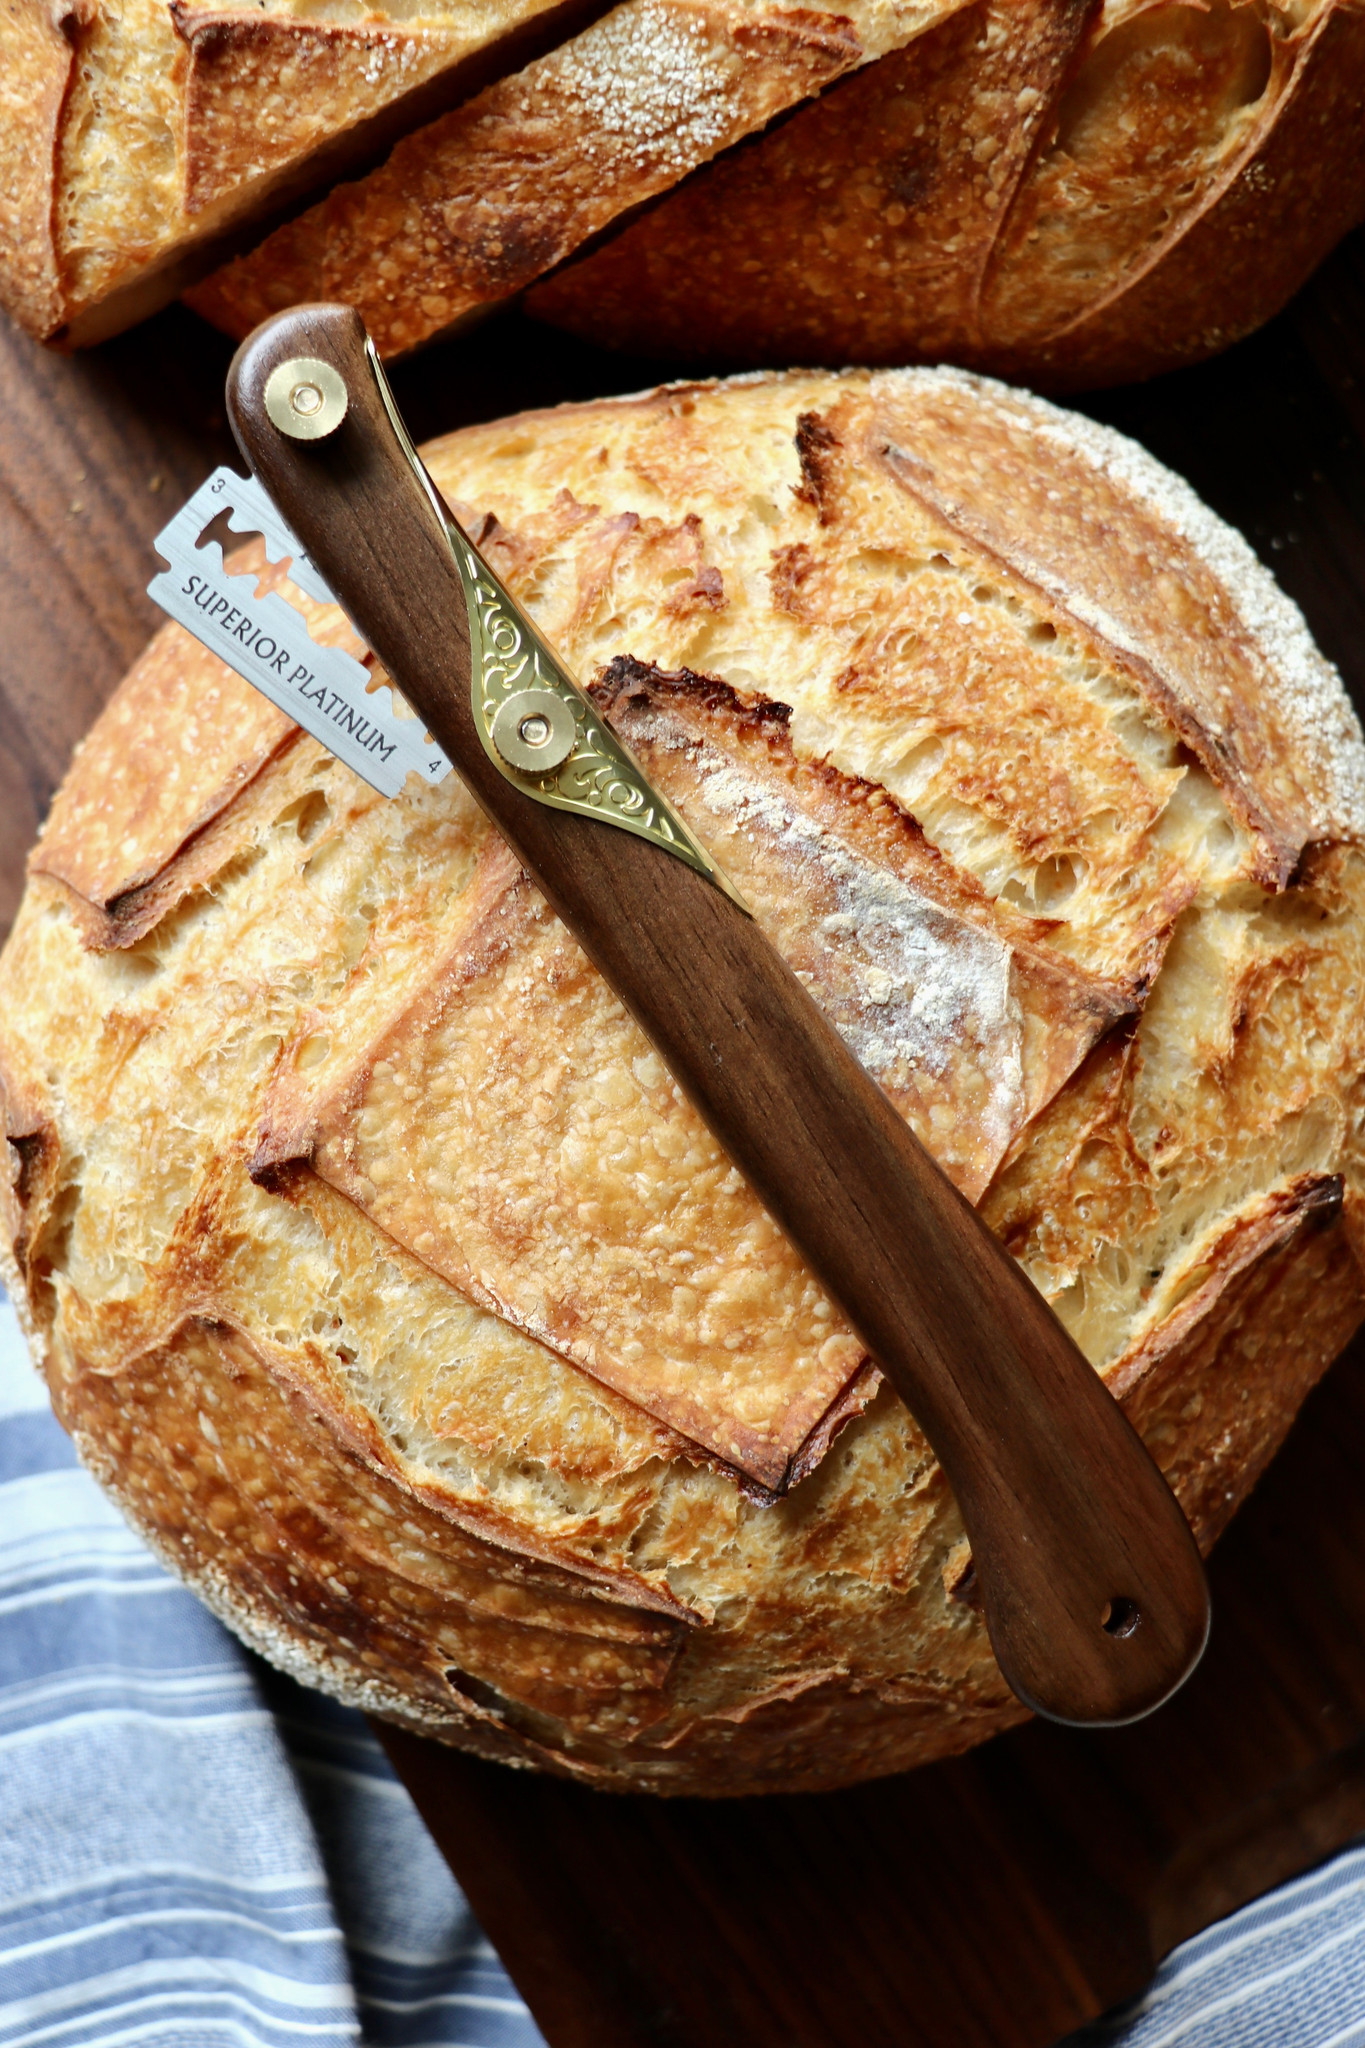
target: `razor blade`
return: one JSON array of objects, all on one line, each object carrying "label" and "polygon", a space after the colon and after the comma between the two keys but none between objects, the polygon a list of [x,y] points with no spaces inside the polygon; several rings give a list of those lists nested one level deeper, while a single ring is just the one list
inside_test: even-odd
[{"label": "razor blade", "polygon": [[165,612],[381,794],[396,797],[411,771],[433,785],[450,773],[451,762],[386,682],[378,684],[364,665],[342,649],[318,646],[302,613],[277,591],[257,594],[255,573],[228,573],[218,540],[202,541],[205,529],[225,513],[228,530],[241,535],[260,533],[271,564],[287,560],[289,583],[322,605],[338,601],[258,481],[222,466],[214,472],[155,538],[155,551],[170,565],[150,582],[147,593]]}]

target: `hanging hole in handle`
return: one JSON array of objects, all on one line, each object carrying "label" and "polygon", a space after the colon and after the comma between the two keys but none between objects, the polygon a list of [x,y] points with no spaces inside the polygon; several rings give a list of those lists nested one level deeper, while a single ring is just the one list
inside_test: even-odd
[{"label": "hanging hole in handle", "polygon": [[1122,1639],[1131,1636],[1139,1625],[1142,1616],[1136,1602],[1124,1596],[1116,1596],[1107,1602],[1100,1618],[1101,1626],[1110,1636]]}]

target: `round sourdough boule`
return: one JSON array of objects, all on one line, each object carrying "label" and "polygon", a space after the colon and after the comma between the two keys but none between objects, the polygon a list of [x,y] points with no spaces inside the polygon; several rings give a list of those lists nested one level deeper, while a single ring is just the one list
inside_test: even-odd
[{"label": "round sourdough boule", "polygon": [[[0,972],[0,1068],[14,1176],[4,1198],[11,1281],[80,1454],[161,1554],[244,1639],[305,1680],[447,1741],[608,1786],[712,1794],[834,1785],[958,1751],[1020,1717],[991,1658],[955,1504],[918,1430],[454,779],[384,802],[172,625],[159,633],[78,754],[48,820]],[[1356,1254],[1365,1026],[1365,751],[1337,678],[1247,547],[1139,450],[1104,429],[960,372],[764,376],[525,416],[453,435],[430,450],[432,470],[491,559],[720,859],[853,1047],[1049,1298],[1152,1446],[1207,1547],[1244,1497],[1365,1306]],[[348,640],[341,615],[304,603],[321,637]]]}]

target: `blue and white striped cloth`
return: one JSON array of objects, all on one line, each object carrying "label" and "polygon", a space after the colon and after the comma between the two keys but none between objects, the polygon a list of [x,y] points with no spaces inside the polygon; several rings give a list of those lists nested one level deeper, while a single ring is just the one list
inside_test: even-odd
[{"label": "blue and white striped cloth", "polygon": [[1365,1847],[1355,1846],[1326,1865],[1235,1914],[1173,1952],[1146,1993],[1118,2015],[1072,2036],[1065,2048],[1365,2048]]},{"label": "blue and white striped cloth", "polygon": [[361,1716],[291,1684],[253,1658],[150,1555],[79,1466],[30,1365],[9,1304],[0,1296],[0,2045],[9,2048],[339,2048],[540,2048],[541,2037]]},{"label": "blue and white striped cloth", "polygon": [[[0,2048],[542,2048],[541,2037],[362,1719],[266,1670],[147,1554],[78,1465],[29,1364],[10,1307],[0,1296]],[[1182,1947],[1134,2008],[1073,2038],[1079,2048],[1365,2048],[1365,1849],[1356,1849]]]}]

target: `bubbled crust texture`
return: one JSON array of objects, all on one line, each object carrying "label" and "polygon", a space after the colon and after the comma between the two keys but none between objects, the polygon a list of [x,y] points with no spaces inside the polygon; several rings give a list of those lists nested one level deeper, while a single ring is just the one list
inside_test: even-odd
[{"label": "bubbled crust texture", "polygon": [[517,293],[614,223],[845,74],[915,38],[965,0],[841,0],[837,12],[766,0],[624,0],[606,15],[526,68],[512,73],[442,119],[410,134],[374,173],[342,186],[194,290],[189,303],[230,332],[244,334],[269,312],[303,298],[343,300],[356,306],[385,356],[411,349],[485,306]]},{"label": "bubbled crust texture", "polygon": [[[158,636],[78,755],[33,858],[27,896],[0,967],[0,1060],[12,1172],[3,1196],[12,1281],[81,1454],[162,1554],[249,1643],[341,1697],[487,1755],[615,1787],[707,1795],[842,1784],[958,1751],[1019,1717],[990,1656],[954,1502],[921,1436],[455,783],[383,802],[171,625]],[[1130,443],[960,372],[741,379],[504,421],[435,444],[432,470],[497,568],[746,890],[766,928],[935,1154],[1043,1289],[1168,1471],[1205,1547],[1215,1540],[1363,1310],[1357,1242],[1365,1023],[1365,752],[1336,678],[1246,549]],[[314,630],[345,641],[345,622],[313,608]]]},{"label": "bubbled crust texture", "polygon": [[[899,45],[965,0],[845,0],[832,12],[785,0],[629,0],[609,11],[604,0],[166,0],[10,0],[0,25],[0,302],[39,335],[69,344],[93,343],[145,316],[308,198],[334,185],[346,221],[344,173],[377,163],[399,141],[396,191],[387,166],[361,184],[374,195],[356,238],[381,277],[402,277],[426,329],[450,316],[452,259],[478,278],[485,299],[519,288],[601,227],[855,66]],[[429,218],[413,232],[420,192],[430,200]]]},{"label": "bubbled crust texture", "polygon": [[770,0],[329,0],[324,13],[304,0],[15,0],[0,16],[0,298],[31,331],[69,343],[101,340],[181,291],[212,321],[238,337],[284,305],[332,297],[356,305],[385,355],[407,353],[521,291],[543,317],[598,340],[678,363],[960,361],[1058,390],[1126,380],[1215,353],[1276,312],[1365,208],[1365,0],[840,0],[836,8]]},{"label": "bubbled crust texture", "polygon": [[299,197],[481,83],[489,65],[513,63],[522,39],[556,38],[566,25],[556,0],[442,0],[366,5],[337,0],[323,10],[285,0],[13,0],[0,19],[0,304],[41,337],[94,342],[152,311],[221,256],[222,235]]}]

